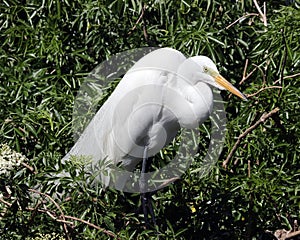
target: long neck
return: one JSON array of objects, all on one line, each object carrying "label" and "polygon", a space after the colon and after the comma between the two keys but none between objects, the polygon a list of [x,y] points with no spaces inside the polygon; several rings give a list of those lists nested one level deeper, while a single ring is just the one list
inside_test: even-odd
[{"label": "long neck", "polygon": [[197,81],[196,73],[200,70],[198,65],[191,59],[193,58],[188,58],[180,65],[177,71],[177,77],[179,78],[183,78],[183,80],[187,81],[190,85],[194,85],[198,82]]},{"label": "long neck", "polygon": [[209,115],[211,111],[213,102],[212,92],[210,87],[205,83],[198,79],[195,74],[198,66],[189,58],[182,63],[178,69],[178,73],[172,85],[168,90],[167,98],[167,102],[170,108],[174,113],[181,127],[190,128],[194,128],[199,126]]}]

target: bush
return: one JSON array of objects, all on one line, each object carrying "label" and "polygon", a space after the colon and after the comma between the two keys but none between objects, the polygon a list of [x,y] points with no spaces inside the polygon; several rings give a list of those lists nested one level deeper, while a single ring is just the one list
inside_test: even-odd
[{"label": "bush", "polygon": [[[0,5],[0,74],[1,78],[0,91],[0,142],[26,156],[23,164],[7,170],[4,174],[0,169],[0,236],[4,239],[37,239],[41,236],[55,237],[64,236],[68,239],[104,239],[115,236],[124,239],[162,238],[167,239],[272,239],[272,232],[283,229],[297,231],[296,222],[300,219],[299,182],[300,128],[299,117],[300,75],[299,71],[300,59],[299,38],[300,20],[299,3],[289,0],[290,6],[283,5],[284,1],[267,1],[266,26],[253,1],[150,1],[145,4],[140,1],[49,0],[39,1],[4,0]],[[80,174],[72,179],[59,179],[59,188],[70,193],[59,204],[47,194],[31,190],[38,185],[43,185],[45,191],[51,187],[49,173],[58,171],[57,165],[73,144],[71,128],[73,103],[82,81],[93,68],[113,54],[126,50],[145,46],[172,47],[189,56],[202,54],[210,57],[216,62],[221,73],[249,97],[249,102],[240,101],[223,92],[228,120],[225,146],[218,163],[207,176],[200,178],[197,170],[202,162],[198,159],[179,181],[153,195],[158,226],[156,230],[145,230],[139,204],[139,195],[94,188],[85,184],[84,174]],[[67,171],[74,172],[77,166],[68,166]],[[261,119],[264,113],[272,113],[265,119]]]}]

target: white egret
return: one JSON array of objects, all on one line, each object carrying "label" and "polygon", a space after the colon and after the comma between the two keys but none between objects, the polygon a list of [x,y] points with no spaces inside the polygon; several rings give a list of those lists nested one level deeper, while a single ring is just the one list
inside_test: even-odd
[{"label": "white egret", "polygon": [[[147,159],[157,153],[175,137],[180,127],[195,128],[207,119],[212,110],[213,98],[211,86],[222,90],[226,89],[241,98],[247,100],[244,95],[220,75],[218,69],[210,58],[203,56],[196,56],[188,58],[178,51],[170,48],[164,48],[154,51],[141,58],[124,76],[111,95],[103,105],[68,154],[64,157],[63,162],[73,156],[88,156],[92,158],[94,166],[102,160],[115,165],[121,164],[124,169],[132,171],[138,162],[142,161],[142,174],[146,171]],[[149,196],[141,189],[142,194],[142,203],[146,224],[149,210],[153,220],[154,218]],[[107,187],[113,179],[109,174],[101,174],[101,180]],[[121,190],[126,180],[122,179],[113,180],[116,188]],[[141,178],[141,188],[145,184]]]}]

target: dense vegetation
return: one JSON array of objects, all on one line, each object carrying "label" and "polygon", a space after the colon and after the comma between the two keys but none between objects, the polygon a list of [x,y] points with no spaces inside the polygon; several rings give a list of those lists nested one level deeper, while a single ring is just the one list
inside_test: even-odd
[{"label": "dense vegetation", "polygon": [[[261,13],[255,5],[256,1],[203,1],[199,0],[175,1],[149,1],[145,4],[136,0],[97,1],[93,0],[3,0],[0,4],[0,141],[1,145],[0,154],[0,239],[56,239],[106,239],[110,236],[117,236],[121,239],[142,239],[150,237],[164,239],[273,239],[275,230],[297,231],[297,220],[300,224],[300,147],[300,104],[300,14],[298,1],[258,1]],[[68,184],[70,180],[60,181],[60,189],[67,189],[69,198],[60,201],[54,200],[48,195],[32,191],[33,186],[42,185],[45,192],[48,186],[49,173],[58,170],[54,167],[72,146],[72,115],[74,99],[84,77],[100,63],[114,54],[126,50],[145,46],[172,47],[189,56],[202,54],[208,56],[216,62],[221,73],[249,97],[248,103],[223,92],[228,121],[225,145],[217,164],[207,176],[200,178],[197,172],[198,162],[194,162],[183,178],[153,195],[158,226],[156,230],[145,230],[139,204],[139,195],[118,192],[110,189],[95,189],[85,184],[82,174],[73,179],[73,185]],[[75,164],[69,170],[74,172]]]}]

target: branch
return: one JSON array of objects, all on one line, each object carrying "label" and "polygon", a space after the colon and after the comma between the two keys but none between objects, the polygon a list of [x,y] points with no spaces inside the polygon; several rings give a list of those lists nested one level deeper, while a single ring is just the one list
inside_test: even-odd
[{"label": "branch", "polygon": [[273,232],[268,230],[265,232],[272,234],[276,239],[280,240],[284,240],[289,239],[296,236],[300,235],[300,230],[292,232],[290,231],[288,231],[284,229],[278,229],[280,230],[276,230],[273,234]]},{"label": "branch", "polygon": [[45,213],[49,216],[54,220],[58,222],[65,223],[63,224],[68,224],[72,226],[74,225],[73,222],[67,221],[66,220],[62,220],[59,218],[58,218],[51,213],[49,213],[51,212],[46,210]]},{"label": "branch", "polygon": [[270,89],[274,89],[274,88],[278,89],[282,89],[282,87],[280,86],[270,86],[268,87],[264,87],[260,89],[256,92],[252,94],[246,94],[247,98],[253,97],[254,96],[265,90]]},{"label": "branch", "polygon": [[128,35],[131,35],[133,31],[137,28],[137,26],[139,23],[143,18],[145,11],[146,7],[145,4],[142,8],[142,11],[134,26],[132,28],[128,33]]},{"label": "branch", "polygon": [[64,215],[64,214],[62,210],[58,204],[59,203],[56,203],[54,199],[50,196],[49,195],[38,191],[34,189],[29,189],[30,192],[36,193],[49,199],[50,199],[51,202],[54,203],[54,204],[60,212],[63,217]]},{"label": "branch", "polygon": [[248,66],[249,59],[247,58],[245,62],[245,64],[243,72],[243,77],[241,83],[245,77],[246,79],[246,75]]},{"label": "branch", "polygon": [[115,237],[116,239],[116,235],[110,231],[106,230],[105,229],[98,226],[85,220],[71,216],[67,216],[66,214],[65,218],[70,219],[81,222],[96,229],[101,231],[106,234],[112,237]]},{"label": "branch", "polygon": [[4,204],[9,207],[13,206],[12,205],[12,204],[8,202],[1,198],[0,197],[0,202]]},{"label": "branch", "polygon": [[[70,239],[68,232],[67,226],[65,220],[64,214],[62,210],[58,204],[58,203],[55,202],[54,199],[47,194],[40,192],[34,189],[29,189],[30,192],[36,193],[49,199],[50,199],[51,202],[55,204],[54,205],[58,208],[57,209],[60,211],[62,220],[61,222],[63,223],[63,227],[66,234],[67,239]],[[46,213],[50,216],[48,212]]]},{"label": "branch", "polygon": [[281,79],[281,78],[278,79],[273,83],[276,84],[282,80],[282,79],[293,78],[299,76],[300,76],[300,73],[296,73],[296,74],[285,76]]},{"label": "branch", "polygon": [[89,222],[85,220],[71,216],[67,216],[63,214],[63,212],[60,207],[48,194],[42,193],[38,191],[33,189],[29,189],[29,191],[39,194],[46,197],[50,199],[50,201],[54,203],[54,204],[59,210],[61,212],[61,216],[60,216],[62,219],[55,217],[49,210],[43,211],[47,214],[53,219],[58,222],[60,222],[64,224],[69,224],[73,225],[73,223],[65,220],[68,219],[66,218],[74,220],[79,221],[88,225],[96,229],[101,231],[106,234],[112,237],[116,237],[117,236],[113,233]]},{"label": "branch", "polygon": [[239,82],[239,86],[240,85],[246,80],[257,70],[258,66],[255,65],[255,67],[250,73],[246,75],[246,72],[248,64],[248,59],[246,59],[246,62],[244,68],[242,80]]},{"label": "branch", "polygon": [[[29,189],[29,191],[33,192],[46,197],[50,199],[60,211],[62,215],[59,217],[54,216],[56,215],[54,211],[51,211],[45,208],[44,209],[38,208],[27,207],[26,210],[34,212],[38,212],[45,213],[49,216],[55,221],[63,223],[64,225],[68,224],[72,226],[74,225],[74,223],[66,220],[67,219],[71,219],[76,221],[81,222],[88,225],[89,226],[101,231],[109,236],[116,238],[116,234],[115,234],[112,232],[100,227],[85,220],[71,216],[64,215],[59,205],[48,195],[44,193],[42,193],[33,189]],[[0,198],[0,202],[6,205],[6,206],[10,207],[13,205],[12,204]],[[59,219],[62,217],[64,219]]]},{"label": "branch", "polygon": [[180,179],[180,178],[176,176],[176,177],[171,178],[166,180],[161,184],[158,186],[158,189],[164,188],[165,187],[171,183],[172,183],[177,180]]},{"label": "branch", "polygon": [[266,6],[264,1],[264,13],[262,12],[257,2],[257,0],[253,0],[254,3],[261,17],[265,27],[267,27],[267,23],[266,12]]},{"label": "branch", "polygon": [[300,230],[297,231],[288,233],[284,238],[281,239],[283,240],[287,239],[300,235]]},{"label": "branch", "polygon": [[263,79],[263,85],[265,85],[266,81],[266,77],[265,73],[260,66],[259,66],[255,64],[252,64],[259,69],[261,71]]},{"label": "branch", "polygon": [[226,27],[225,26],[226,31],[228,29],[238,22],[244,18],[251,16],[259,16],[259,14],[255,13],[250,13],[246,14],[242,16],[230,24]]},{"label": "branch", "polygon": [[21,162],[21,165],[28,169],[30,169],[28,170],[35,174],[37,174],[37,173],[34,169],[34,168],[24,162]]},{"label": "branch", "polygon": [[278,107],[268,113],[264,113],[256,123],[251,126],[242,133],[238,138],[238,139],[231,150],[227,157],[225,161],[224,160],[222,166],[226,169],[229,162],[233,155],[237,149],[243,138],[244,138],[251,132],[255,129],[268,118],[280,110],[279,109]]}]

